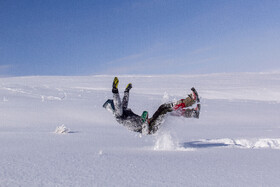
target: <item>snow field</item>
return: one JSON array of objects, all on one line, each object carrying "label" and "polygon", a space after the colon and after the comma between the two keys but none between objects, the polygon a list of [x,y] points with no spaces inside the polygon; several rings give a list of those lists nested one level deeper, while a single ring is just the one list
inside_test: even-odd
[{"label": "snow field", "polygon": [[130,131],[118,124],[109,112],[101,107],[107,99],[112,98],[111,87],[114,76],[64,77],[28,77],[0,78],[0,152],[0,186],[279,186],[280,162],[279,152],[280,146],[280,74],[274,73],[239,73],[235,74],[185,75],[179,76],[138,76],[128,75],[119,76],[120,83],[119,88],[121,94],[127,84],[132,82],[133,86],[131,92],[129,106],[135,113],[140,114],[146,109],[151,116],[162,103],[180,99],[189,93],[192,86],[196,87],[201,97],[201,112],[200,119],[187,119],[180,117],[168,116],[157,134],[152,136],[144,136]]}]

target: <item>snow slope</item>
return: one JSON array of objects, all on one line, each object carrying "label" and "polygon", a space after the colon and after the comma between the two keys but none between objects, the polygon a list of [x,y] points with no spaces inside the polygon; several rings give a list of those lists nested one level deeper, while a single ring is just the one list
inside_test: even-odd
[{"label": "snow slope", "polygon": [[146,109],[152,115],[161,103],[182,98],[188,94],[192,86],[196,87],[201,97],[202,112],[199,119],[187,119],[179,117],[168,116],[158,133],[152,136],[142,136],[129,130],[117,123],[110,113],[102,108],[102,104],[108,99],[112,97],[111,88],[113,76],[63,77],[24,77],[0,78],[0,186],[125,186],[280,186],[280,73],[234,73],[224,74],[167,76],[135,76],[131,75],[119,76],[119,83],[120,94],[129,82],[133,83],[129,105],[134,112],[140,114]]}]

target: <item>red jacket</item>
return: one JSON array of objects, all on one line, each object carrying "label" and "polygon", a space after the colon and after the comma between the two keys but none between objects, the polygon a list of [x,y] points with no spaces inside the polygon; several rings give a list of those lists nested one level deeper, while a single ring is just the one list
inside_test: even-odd
[{"label": "red jacket", "polygon": [[186,106],[185,103],[182,101],[185,99],[181,99],[182,102],[181,103],[176,105],[173,107],[174,111],[177,111],[175,112],[179,115],[183,115],[186,109],[185,110]]}]

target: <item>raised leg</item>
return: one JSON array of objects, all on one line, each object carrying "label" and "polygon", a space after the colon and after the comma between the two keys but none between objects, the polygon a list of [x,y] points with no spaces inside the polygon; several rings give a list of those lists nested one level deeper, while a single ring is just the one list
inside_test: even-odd
[{"label": "raised leg", "polygon": [[124,94],[122,102],[123,109],[127,109],[129,100],[129,92],[132,87],[132,85],[133,84],[129,83],[126,88],[124,92]]},{"label": "raised leg", "polygon": [[118,117],[122,116],[123,112],[123,111],[122,103],[121,102],[119,93],[113,93],[113,100],[115,108],[115,115]]},{"label": "raised leg", "polygon": [[123,112],[122,104],[120,98],[119,92],[118,89],[118,85],[119,81],[117,77],[115,77],[113,83],[112,87],[113,99],[114,104],[115,108],[115,115],[118,117],[122,116]]},{"label": "raised leg", "polygon": [[149,132],[152,133],[156,133],[154,132],[158,129],[158,125],[159,126],[162,119],[167,112],[169,112],[173,111],[173,104],[171,103],[165,103],[167,104],[162,104],[149,120]]},{"label": "raised leg", "polygon": [[127,109],[129,100],[129,92],[126,92],[125,90],[124,95],[122,100],[122,104],[123,110]]}]

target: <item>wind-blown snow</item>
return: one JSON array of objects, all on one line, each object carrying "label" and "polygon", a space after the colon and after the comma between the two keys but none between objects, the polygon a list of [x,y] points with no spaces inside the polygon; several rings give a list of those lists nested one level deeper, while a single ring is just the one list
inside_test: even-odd
[{"label": "wind-blown snow", "polygon": [[26,77],[0,78],[0,85],[0,186],[181,186],[279,186],[280,182],[280,114],[280,73],[233,73],[231,74],[144,76],[129,75],[119,76],[120,83],[119,88],[121,96],[126,85],[131,82],[133,86],[130,97],[129,106],[135,113],[140,114],[146,109],[151,116],[162,103],[179,99],[186,97],[192,86],[196,87],[201,97],[201,110],[200,119],[189,119],[168,115],[157,134],[150,136],[140,135],[130,131],[116,122],[112,115],[101,106],[107,99],[112,98],[111,87],[114,76],[107,75],[80,77]]}]

